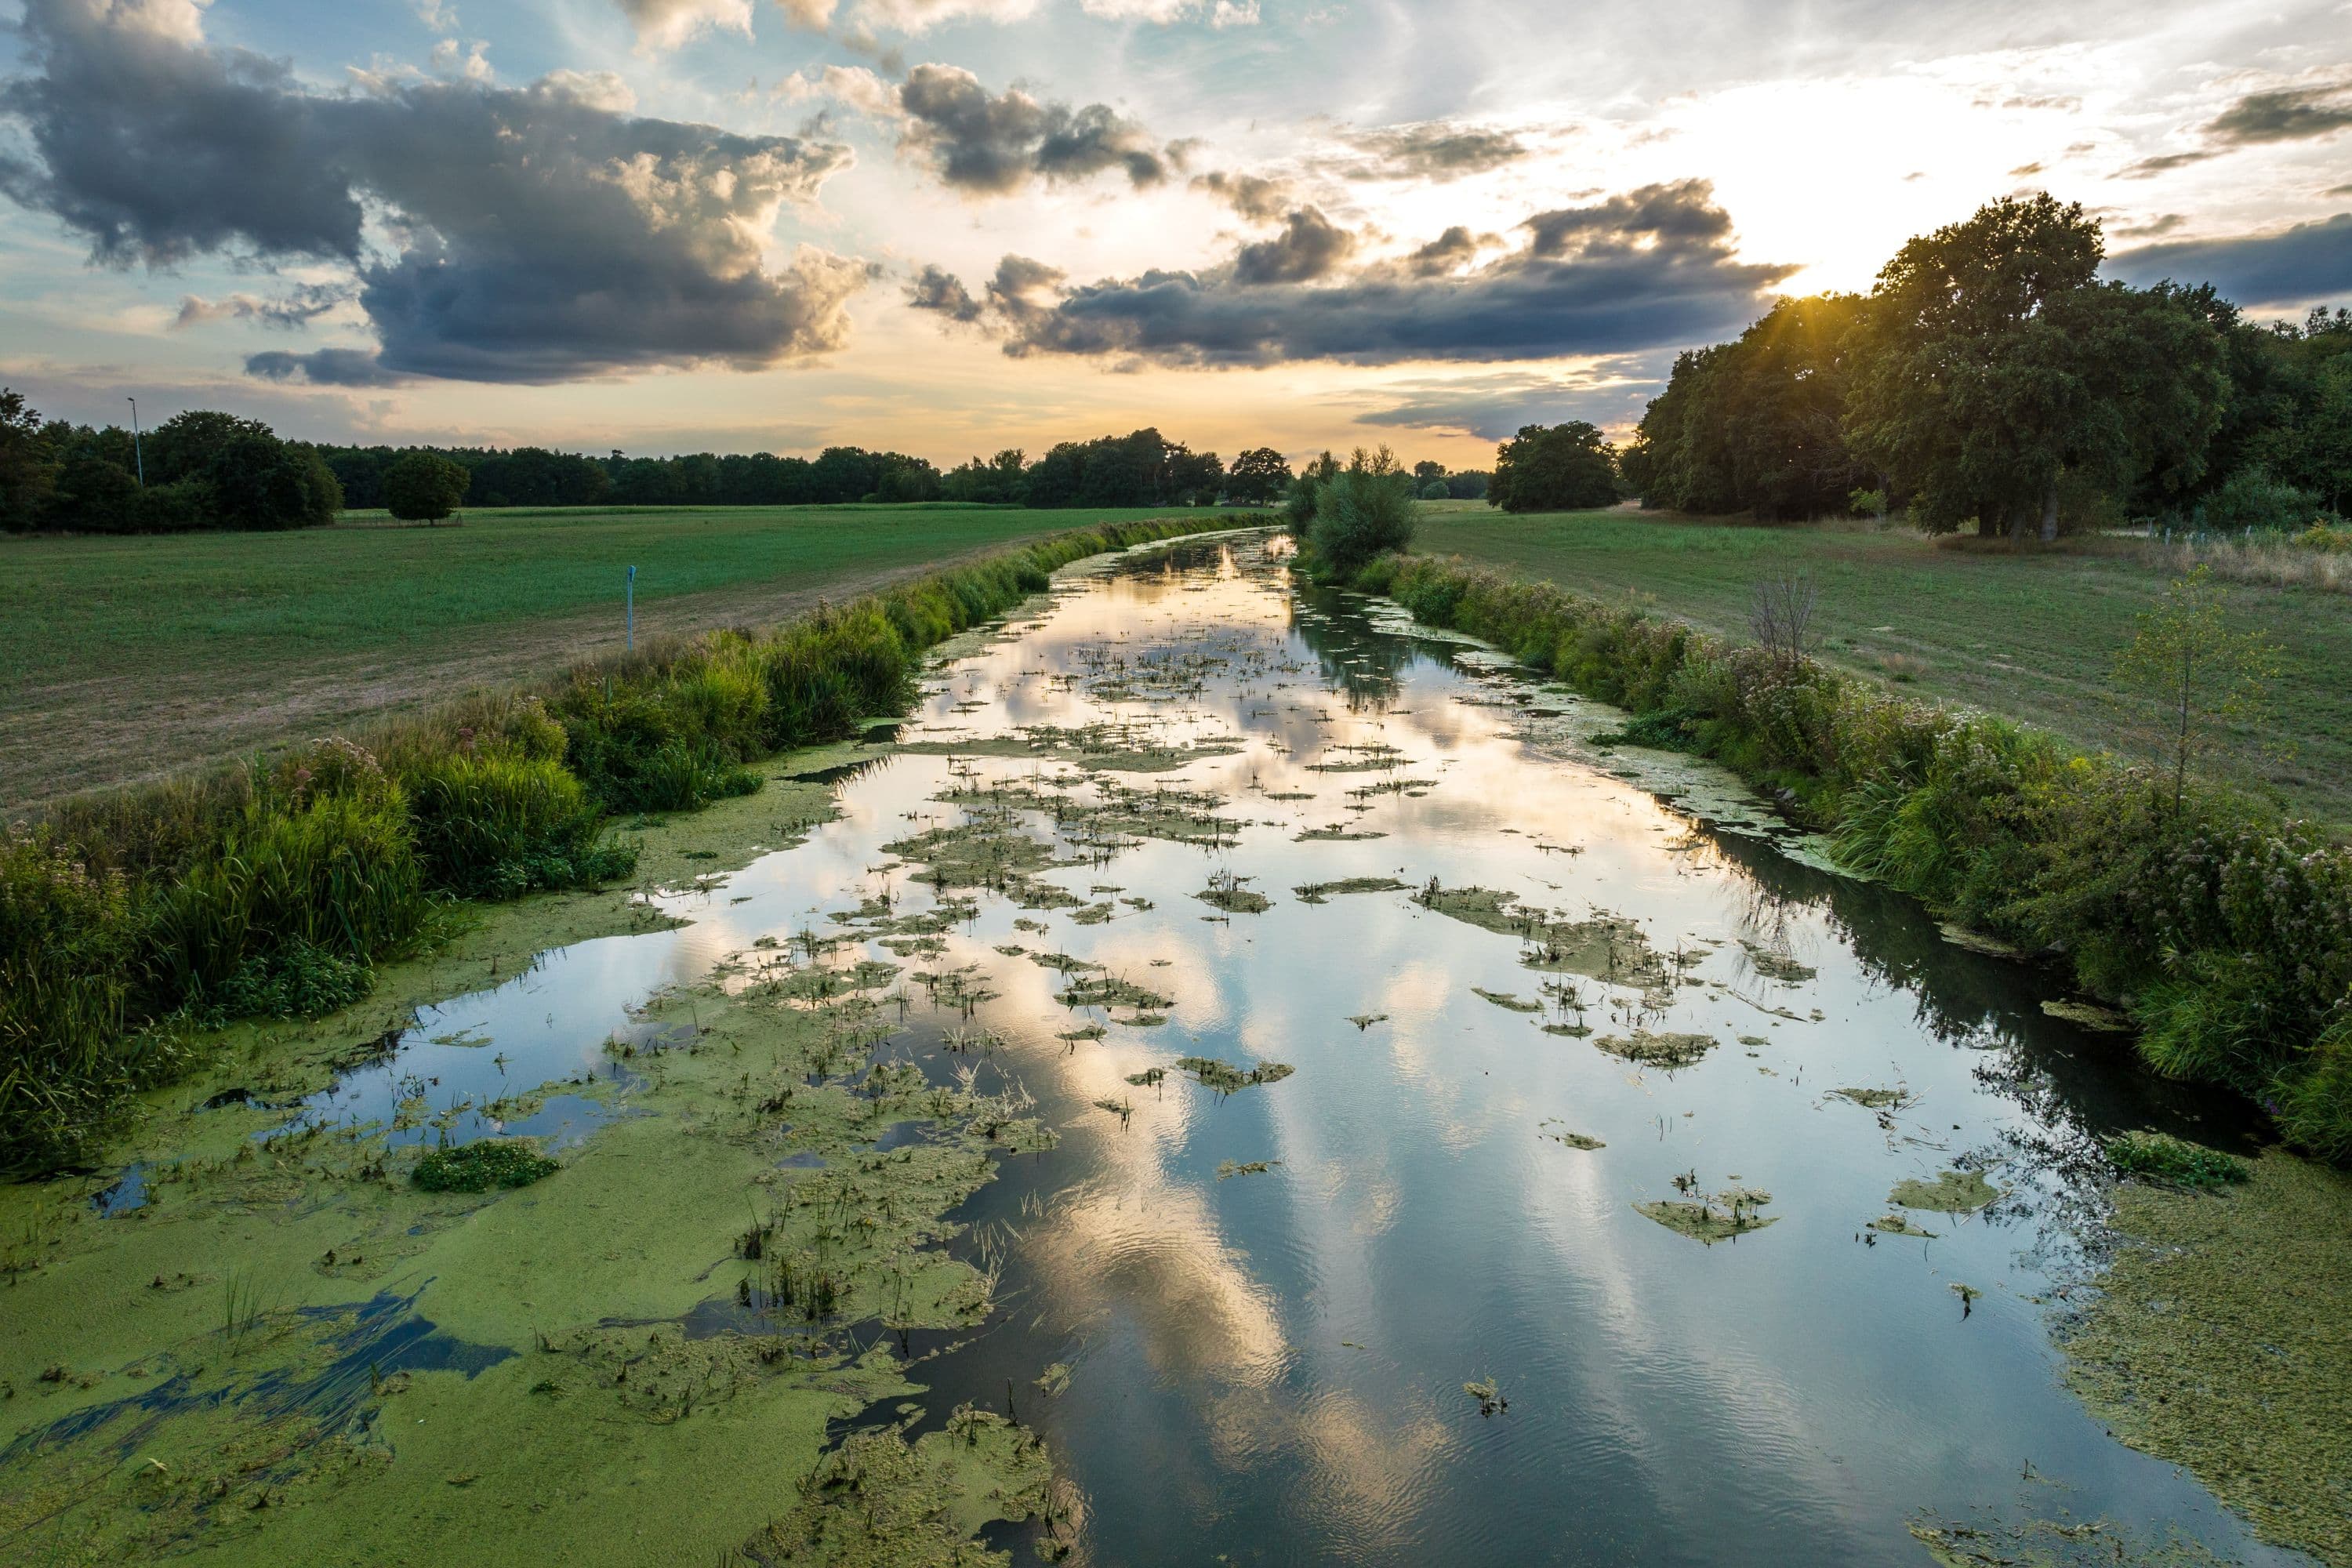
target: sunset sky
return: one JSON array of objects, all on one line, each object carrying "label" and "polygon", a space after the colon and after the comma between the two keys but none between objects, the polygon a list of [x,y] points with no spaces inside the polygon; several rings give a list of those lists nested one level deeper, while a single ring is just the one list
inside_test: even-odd
[{"label": "sunset sky", "polygon": [[93,421],[226,406],[310,439],[806,452],[836,441],[909,451],[939,461],[1153,425],[1199,448],[1307,450],[1370,442],[1471,468],[1518,424],[1580,416],[1622,432],[1679,350],[1736,333],[1779,292],[1864,288],[1895,246],[2001,194],[2046,188],[2103,217],[2115,277],[2212,280],[2263,318],[2352,298],[2352,4],[1985,2],[1974,5],[1380,0],[0,0],[0,376],[47,413]]}]

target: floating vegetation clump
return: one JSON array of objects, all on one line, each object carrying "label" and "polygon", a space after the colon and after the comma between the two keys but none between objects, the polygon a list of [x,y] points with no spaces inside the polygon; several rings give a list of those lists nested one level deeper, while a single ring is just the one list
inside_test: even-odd
[{"label": "floating vegetation clump", "polygon": [[1758,1212],[1771,1202],[1770,1193],[1735,1185],[1711,1194],[1697,1190],[1695,1176],[1678,1176],[1675,1181],[1685,1197],[1634,1204],[1635,1211],[1664,1227],[1710,1246],[1776,1224],[1779,1216],[1768,1216]]},{"label": "floating vegetation clump", "polygon": [[1463,1386],[1465,1394],[1476,1400],[1482,1415],[1492,1416],[1507,1409],[1507,1401],[1501,1392],[1498,1381],[1491,1378],[1465,1383]]},{"label": "floating vegetation clump", "polygon": [[1283,1163],[1279,1161],[1265,1161],[1237,1162],[1228,1159],[1220,1163],[1216,1169],[1217,1179],[1223,1181],[1236,1176],[1265,1173]]},{"label": "floating vegetation clump", "polygon": [[2112,1009],[2091,1003],[2077,1001],[2045,1000],[2041,1005],[2042,1011],[2048,1016],[2095,1032],[2119,1034],[2133,1032],[2135,1026],[2129,1017]]},{"label": "floating vegetation clump", "polygon": [[1980,1210],[2002,1195],[2001,1190],[1991,1185],[1979,1171],[1945,1170],[1933,1183],[1912,1178],[1895,1184],[1889,1195],[1889,1203],[1906,1208],[1962,1215]]},{"label": "floating vegetation clump", "polygon": [[1864,1088],[1845,1087],[1830,1090],[1827,1098],[1842,1100],[1875,1110],[1888,1110],[1907,1109],[1916,1103],[1917,1097],[1904,1088]]},{"label": "floating vegetation clump", "polygon": [[1156,1087],[1165,1079],[1166,1068],[1155,1067],[1132,1074],[1127,1075],[1126,1081],[1131,1085],[1141,1087]]},{"label": "floating vegetation clump", "polygon": [[1937,929],[1945,941],[1964,950],[1985,955],[2011,959],[2023,958],[2023,952],[2012,944],[1954,923],[1942,923]]},{"label": "floating vegetation clump", "polygon": [[[1629,1036],[1607,1035],[1593,1040],[1595,1047],[1612,1056],[1638,1064],[1674,1069],[1696,1065],[1714,1048],[1717,1042],[1711,1037],[1702,1034],[1655,1032],[1637,1027]],[[1571,1028],[1559,1028],[1555,1032],[1572,1033]]]},{"label": "floating vegetation clump", "polygon": [[1389,1016],[1385,1014],[1360,1014],[1348,1016],[1346,1020],[1353,1025],[1362,1033],[1375,1024],[1388,1021]]},{"label": "floating vegetation clump", "polygon": [[1354,842],[1373,840],[1388,837],[1383,831],[1360,829],[1342,824],[1305,830],[1294,837],[1296,842]]},{"label": "floating vegetation clump", "polygon": [[1933,1239],[1938,1234],[1917,1226],[1907,1215],[1898,1213],[1889,1213],[1869,1223],[1865,1229],[1882,1234]]},{"label": "floating vegetation clump", "polygon": [[530,1185],[559,1170],[558,1163],[543,1155],[530,1141],[485,1139],[454,1147],[437,1149],[427,1154],[415,1168],[412,1179],[416,1187],[432,1192],[476,1194]]},{"label": "floating vegetation clump", "polygon": [[1650,993],[1662,993],[1675,984],[1675,970],[1652,947],[1636,921],[1602,912],[1580,921],[1520,903],[1515,894],[1475,886],[1444,889],[1433,879],[1415,895],[1415,901],[1431,910],[1490,931],[1522,939],[1521,963],[1528,967],[1552,973],[1572,973]]},{"label": "floating vegetation clump", "polygon": [[1105,974],[1087,974],[1075,979],[1055,999],[1067,1007],[1128,1007],[1146,1012],[1160,1012],[1173,1005],[1173,999],[1118,976]]},{"label": "floating vegetation clump", "polygon": [[1559,1119],[1548,1119],[1539,1126],[1538,1136],[1570,1148],[1585,1151],[1598,1150],[1607,1146],[1601,1140],[1570,1129]]},{"label": "floating vegetation clump", "polygon": [[1402,890],[1408,885],[1391,877],[1359,877],[1328,882],[1315,883],[1297,887],[1293,889],[1302,903],[1321,905],[1336,896]]},{"label": "floating vegetation clump", "polygon": [[1199,1083],[1222,1094],[1230,1094],[1248,1087],[1272,1084],[1292,1075],[1295,1069],[1291,1065],[1278,1062],[1265,1062],[1245,1068],[1218,1058],[1187,1056],[1175,1062],[1177,1068],[1192,1076]]},{"label": "floating vegetation clump", "polygon": [[1511,1011],[1528,1014],[1542,1012],[1542,1003],[1524,1000],[1513,994],[1496,992],[1473,986],[1474,994],[1487,1002]]},{"label": "floating vegetation clump", "polygon": [[1271,907],[1271,900],[1263,895],[1248,889],[1244,884],[1250,879],[1227,872],[1213,873],[1208,887],[1194,895],[1197,899],[1228,913],[1259,913]]},{"label": "floating vegetation clump", "polygon": [[2110,1163],[2123,1174],[2181,1187],[2210,1191],[2247,1181],[2248,1169],[2243,1160],[2157,1131],[2127,1131],[2106,1140],[2103,1147]]},{"label": "floating vegetation clump", "polygon": [[1741,945],[1748,954],[1751,967],[1759,973],[1773,980],[1793,984],[1815,979],[1817,973],[1815,969],[1798,962],[1789,955],[1758,943],[1743,940]]}]

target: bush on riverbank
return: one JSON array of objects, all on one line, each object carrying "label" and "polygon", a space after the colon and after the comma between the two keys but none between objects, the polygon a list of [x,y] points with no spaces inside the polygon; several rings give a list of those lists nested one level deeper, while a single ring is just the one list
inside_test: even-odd
[{"label": "bush on riverbank", "polygon": [[508,899],[536,889],[590,886],[628,875],[635,856],[604,836],[607,812],[689,808],[760,787],[751,763],[782,750],[849,737],[866,718],[905,708],[922,651],[1045,588],[1055,567],[1106,551],[1229,525],[1231,519],[1204,517],[1103,525],[1055,536],[772,628],[713,633],[583,665],[541,692],[478,696],[346,741],[325,741],[289,754],[65,803],[38,825],[0,834],[0,1176],[50,1170],[89,1155],[132,1090],[168,1081],[187,1067],[196,1029],[232,1017],[316,1016],[364,995],[376,963],[416,945],[446,899]]},{"label": "bush on riverbank", "polygon": [[2295,1142],[2336,1161],[2352,1159],[2352,850],[2312,826],[2229,792],[2200,786],[2176,810],[2169,782],[2110,759],[2074,755],[2051,736],[1997,718],[1918,703],[1808,659],[1787,661],[1642,612],[1442,560],[1388,555],[1359,573],[1353,585],[1394,597],[1425,622],[1477,636],[1590,695],[1630,710],[1648,733],[1719,760],[1831,837],[1843,861],[1922,899],[1940,915],[2065,960],[2085,988],[2124,1001],[2141,1027],[2140,1054],[2166,1075],[2227,1085],[2263,1101]]}]

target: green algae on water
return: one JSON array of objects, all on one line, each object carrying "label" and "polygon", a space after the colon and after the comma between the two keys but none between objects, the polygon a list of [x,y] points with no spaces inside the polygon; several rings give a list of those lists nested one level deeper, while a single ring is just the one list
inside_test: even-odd
[{"label": "green algae on water", "polygon": [[1548,1119],[1539,1126],[1538,1136],[1567,1147],[1585,1151],[1595,1151],[1607,1146],[1601,1139],[1569,1129],[1559,1119]]},{"label": "green algae on water", "polygon": [[1237,1176],[1266,1173],[1283,1163],[1279,1161],[1265,1161],[1237,1162],[1228,1159],[1220,1162],[1216,1169],[1217,1180],[1223,1181]]},{"label": "green algae on water", "polygon": [[1250,879],[1229,873],[1217,873],[1211,878],[1209,886],[1193,896],[1225,913],[1260,913],[1271,907],[1272,900],[1244,885]]},{"label": "green algae on water", "polygon": [[1473,994],[1490,1003],[1510,1011],[1525,1014],[1542,1012],[1542,1003],[1520,999],[1516,994],[1496,992],[1473,986]]},{"label": "green algae on water", "polygon": [[1764,1216],[1759,1211],[1771,1202],[1770,1193],[1734,1185],[1712,1195],[1696,1190],[1695,1186],[1685,1186],[1686,1197],[1634,1204],[1635,1211],[1663,1226],[1710,1246],[1775,1225],[1779,1216]]},{"label": "green algae on water", "polygon": [[1358,877],[1326,882],[1305,884],[1293,889],[1302,904],[1322,904],[1338,896],[1372,893],[1404,889],[1407,885],[1391,877]]},{"label": "green algae on water", "polygon": [[2243,1160],[2159,1131],[2140,1129],[2108,1138],[2102,1146],[2109,1161],[2122,1174],[2185,1188],[2213,1190],[2247,1181],[2248,1170]]},{"label": "green algae on water", "polygon": [[1275,1083],[1293,1074],[1296,1069],[1287,1063],[1265,1062],[1244,1068],[1217,1058],[1189,1056],[1180,1058],[1174,1065],[1181,1070],[1192,1075],[1195,1080],[1223,1095],[1234,1093],[1244,1088]]},{"label": "green algae on water", "polygon": [[1869,1223],[1865,1228],[1877,1233],[1930,1239],[1935,1239],[1938,1234],[1919,1227],[1906,1215],[1899,1213],[1889,1213]]}]

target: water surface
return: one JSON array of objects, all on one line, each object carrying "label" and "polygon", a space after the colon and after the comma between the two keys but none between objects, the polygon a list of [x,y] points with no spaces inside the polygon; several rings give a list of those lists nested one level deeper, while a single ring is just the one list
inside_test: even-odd
[{"label": "water surface", "polygon": [[[1059,861],[1034,875],[1072,896],[1053,909],[986,889],[928,956],[853,941],[825,962],[885,959],[991,994],[968,1009],[906,979],[908,1032],[882,1050],[1024,1084],[1062,1143],[1015,1161],[968,1206],[969,1247],[1003,1259],[1004,1308],[984,1336],[925,1369],[938,1415],[962,1398],[1004,1407],[1046,1434],[1076,1491],[1082,1562],[1806,1563],[1921,1560],[1915,1519],[2105,1518],[2152,1541],[2173,1530],[2243,1561],[2280,1563],[2182,1473],[2116,1444],[2066,1391],[2054,1338],[2096,1217],[2095,1137],[2152,1124],[2224,1142],[2240,1131],[2133,1073],[2113,1046],[2042,1013],[2049,976],[1950,944],[1911,902],[1802,864],[1762,808],[1694,773],[1683,804],[1661,799],[1579,742],[1608,716],[1458,641],[1423,637],[1362,601],[1300,588],[1254,543],[1161,550],[1059,588],[1050,605],[938,670],[896,753],[838,780],[840,819],[712,887],[666,897],[691,926],[581,944],[501,987],[445,1005],[304,1116],[373,1121],[419,1091],[431,1110],[604,1072],[635,1003],[774,940],[866,931],[835,919],[885,893],[904,916],[940,897],[893,843],[1003,806]],[[1500,890],[1560,923],[1627,921],[1617,976],[1530,968],[1520,937],[1452,917],[1414,896],[1430,887]],[[1055,952],[1166,996],[1167,1006],[1072,1009]],[[1737,1190],[1748,1228],[1707,1245],[1640,1208]],[[1106,786],[1158,793],[1178,838],[1108,835],[1089,813]],[[1890,1194],[1951,1171],[1979,1173],[2002,1195],[1967,1214],[1898,1208]],[[1221,1095],[1174,1068],[1186,1056],[1295,1068],[1288,1078]],[[597,1103],[559,1097],[524,1121],[478,1110],[468,1131],[585,1131]],[[1640,1030],[1712,1041],[1696,1063],[1671,1070],[1601,1049]],[[1223,886],[1270,899],[1263,912],[1229,911],[1196,896]],[[1402,888],[1303,900],[1297,888],[1388,878]],[[994,1036],[980,1057],[939,1049],[948,1028]],[[1492,1382],[1507,1405],[1483,1407],[1465,1384]],[[1034,1386],[1051,1363],[1069,1368],[1066,1392]]]}]

